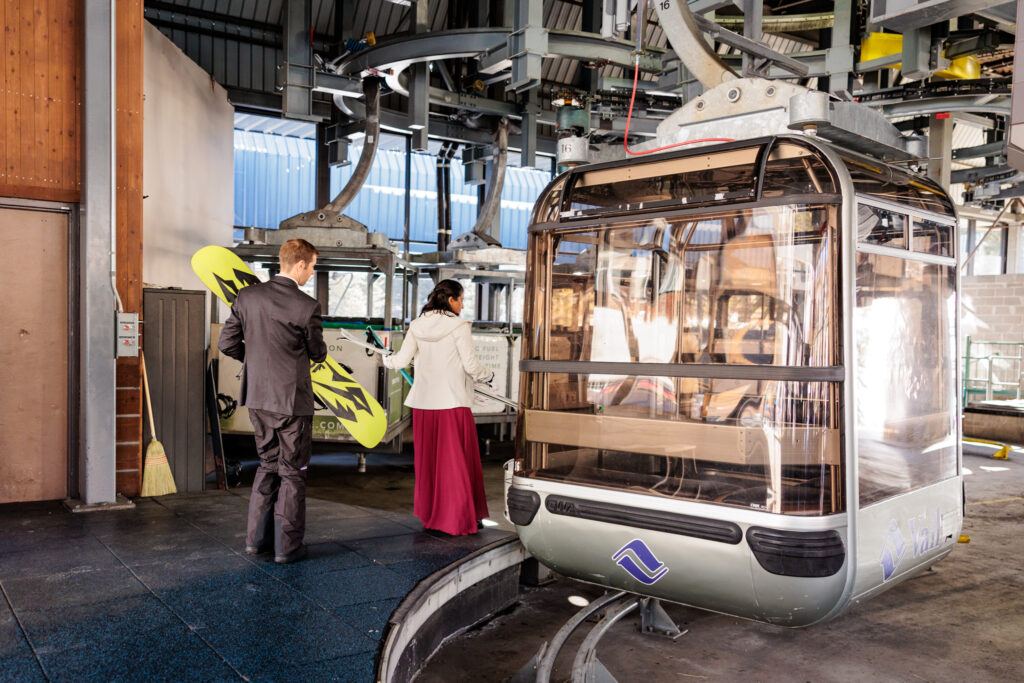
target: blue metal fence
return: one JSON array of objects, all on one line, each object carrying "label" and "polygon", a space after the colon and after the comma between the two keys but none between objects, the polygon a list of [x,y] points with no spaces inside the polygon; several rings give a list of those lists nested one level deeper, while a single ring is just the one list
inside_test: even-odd
[{"label": "blue metal fence", "polygon": [[[276,228],[283,219],[315,208],[315,141],[252,131],[235,130],[234,198],[235,226]],[[379,150],[366,183],[346,211],[347,215],[367,225],[371,231],[386,233],[393,241],[404,238],[404,198],[405,152],[393,150]],[[551,177],[546,171],[509,167],[502,194],[501,233],[503,246],[525,250],[528,221],[532,206]],[[425,243],[415,251],[429,251],[436,241],[437,219],[437,201],[435,156],[413,153],[410,240]],[[451,161],[453,237],[469,231],[475,223],[477,208],[477,187],[465,185],[461,159]],[[352,175],[354,164],[331,169],[331,194],[335,196]],[[349,155],[356,160],[362,148],[353,145]]]}]

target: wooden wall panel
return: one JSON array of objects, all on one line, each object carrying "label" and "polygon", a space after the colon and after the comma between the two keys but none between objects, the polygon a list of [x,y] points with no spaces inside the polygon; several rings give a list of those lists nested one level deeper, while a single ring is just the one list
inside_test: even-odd
[{"label": "wooden wall panel", "polygon": [[81,149],[79,135],[81,128],[81,92],[83,3],[57,0],[0,0],[0,16],[5,30],[0,45],[0,196],[74,202],[79,201],[81,188]]},{"label": "wooden wall panel", "polygon": [[[68,202],[81,201],[82,157],[80,134],[82,129],[83,39],[84,2],[60,0],[0,0],[0,16],[5,30],[0,45],[0,196]],[[126,311],[141,313],[142,231],[143,0],[118,0],[116,23],[117,170],[116,174],[117,250],[117,287]],[[141,487],[142,443],[141,379],[138,358],[118,360],[117,399],[117,490],[126,495],[137,495]]]},{"label": "wooden wall panel", "polygon": [[[116,22],[117,37],[116,86],[117,109],[116,228],[117,286],[125,311],[142,313],[142,244],[143,106],[143,0],[118,0]],[[117,406],[117,491],[127,496],[137,496],[141,489],[142,469],[142,412],[139,408],[141,391],[141,371],[138,357],[118,359]]]}]

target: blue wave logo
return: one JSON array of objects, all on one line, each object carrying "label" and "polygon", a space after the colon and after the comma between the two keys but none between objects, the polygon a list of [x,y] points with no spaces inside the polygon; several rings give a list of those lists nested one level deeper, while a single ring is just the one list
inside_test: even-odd
[{"label": "blue wave logo", "polygon": [[652,585],[662,578],[670,569],[660,562],[642,540],[634,539],[618,550],[612,557],[614,561],[635,579],[646,585]]}]

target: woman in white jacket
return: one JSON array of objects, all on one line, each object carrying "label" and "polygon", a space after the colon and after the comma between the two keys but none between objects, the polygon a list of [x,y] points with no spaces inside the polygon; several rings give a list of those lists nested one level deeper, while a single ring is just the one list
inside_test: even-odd
[{"label": "woman in white jacket", "polygon": [[488,516],[476,427],[471,410],[474,395],[473,382],[490,382],[494,375],[478,361],[473,350],[470,321],[458,317],[463,307],[463,287],[455,280],[441,280],[431,293],[419,317],[410,324],[400,351],[383,359],[385,366],[396,370],[415,364],[415,380],[405,402],[413,411],[415,484],[414,497],[414,512],[426,528],[453,535],[476,534],[478,521]]}]

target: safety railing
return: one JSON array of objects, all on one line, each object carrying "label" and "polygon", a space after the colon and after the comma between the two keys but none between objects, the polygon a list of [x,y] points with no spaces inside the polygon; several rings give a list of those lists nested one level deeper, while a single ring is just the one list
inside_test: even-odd
[{"label": "safety railing", "polygon": [[974,340],[967,335],[963,360],[963,401],[965,406],[971,399],[993,400],[998,399],[1020,399],[1024,390],[1024,341],[1002,342]]}]

